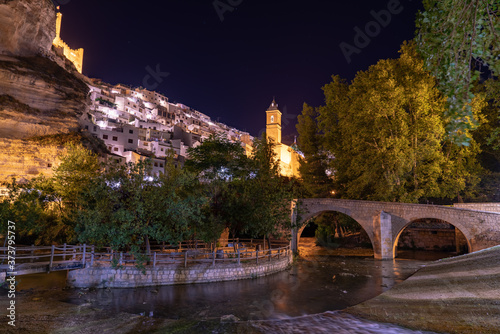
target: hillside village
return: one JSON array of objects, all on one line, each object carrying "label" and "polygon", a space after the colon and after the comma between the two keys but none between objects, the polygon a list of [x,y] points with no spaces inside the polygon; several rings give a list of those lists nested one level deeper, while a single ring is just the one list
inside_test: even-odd
[{"label": "hillside village", "polygon": [[121,157],[124,162],[136,162],[147,157],[153,159],[153,173],[156,175],[164,170],[166,156],[173,154],[177,164],[182,166],[187,156],[187,148],[195,147],[212,135],[221,135],[233,142],[240,142],[247,152],[250,153],[253,137],[249,134],[215,121],[208,116],[183,104],[169,102],[168,98],[161,94],[140,87],[135,89],[122,84],[113,86],[96,79],[91,79],[90,92],[91,106],[89,112],[83,115],[81,122],[82,128],[103,141],[108,149],[113,155]]}]

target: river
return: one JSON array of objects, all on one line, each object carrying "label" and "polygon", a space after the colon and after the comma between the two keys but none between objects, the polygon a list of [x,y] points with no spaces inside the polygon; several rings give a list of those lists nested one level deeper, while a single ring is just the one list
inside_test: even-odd
[{"label": "river", "polygon": [[[367,256],[346,257],[329,255],[328,250],[314,245],[314,238],[301,238],[300,255],[290,270],[265,277],[248,280],[203,284],[169,286],[132,289],[101,289],[88,294],[79,290],[66,290],[63,301],[75,304],[91,304],[94,308],[106,310],[110,314],[124,312],[148,317],[170,319],[215,320],[231,314],[242,320],[267,320],[274,321],[331,311],[341,310],[372,298],[404,280],[430,261],[410,260],[379,261]],[[48,275],[31,275],[20,277],[18,289],[44,289],[62,287],[65,277],[63,272],[56,272]],[[322,316],[337,318],[334,312]],[[398,330],[397,333],[415,333],[412,331]],[[341,320],[346,322],[344,314]],[[349,320],[352,325],[354,319]]]}]

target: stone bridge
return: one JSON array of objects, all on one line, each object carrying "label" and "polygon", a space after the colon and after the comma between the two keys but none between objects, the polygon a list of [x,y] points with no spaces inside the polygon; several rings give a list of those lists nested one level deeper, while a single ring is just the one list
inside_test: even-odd
[{"label": "stone bridge", "polygon": [[481,250],[500,244],[500,213],[466,209],[458,207],[401,203],[332,199],[302,199],[297,201],[297,205],[293,204],[292,217],[292,225],[297,227],[292,230],[292,249],[296,252],[301,233],[310,219],[324,212],[333,211],[344,213],[357,221],[367,233],[371,241],[376,259],[394,259],[399,237],[405,228],[412,222],[418,219],[434,218],[445,221],[461,231],[466,238],[470,252]]}]

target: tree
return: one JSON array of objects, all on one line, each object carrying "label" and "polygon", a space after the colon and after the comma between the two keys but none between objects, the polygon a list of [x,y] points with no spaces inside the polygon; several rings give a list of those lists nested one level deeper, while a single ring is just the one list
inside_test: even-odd
[{"label": "tree", "polygon": [[256,237],[276,235],[284,230],[290,230],[290,202],[292,198],[289,183],[279,174],[279,163],[274,152],[274,144],[269,142],[263,137],[254,141],[253,151],[250,157],[246,157],[240,144],[230,142],[225,138],[211,137],[201,145],[189,151],[190,160],[186,161],[186,166],[204,178],[205,193],[208,199],[208,204],[204,209],[204,224],[212,230],[220,234],[224,228],[228,228],[233,236],[242,233]]},{"label": "tree", "polygon": [[250,158],[252,170],[250,174],[252,176],[245,181],[245,189],[246,197],[251,199],[252,206],[251,210],[248,214],[247,223],[244,232],[248,233],[254,237],[262,236],[267,237],[270,246],[270,236],[275,236],[282,237],[284,233],[287,234],[291,227],[290,217],[291,203],[294,197],[293,180],[288,180],[280,175],[280,171],[279,162],[274,151],[275,145],[271,140],[267,140],[264,133],[261,138],[255,138],[253,145],[253,151]]},{"label": "tree", "polygon": [[99,173],[101,165],[97,156],[80,145],[72,144],[67,146],[67,153],[62,156],[60,164],[53,169],[54,173],[52,177],[41,175],[24,184],[17,184],[14,180],[9,186],[9,196],[2,202],[3,210],[10,220],[16,220],[17,231],[23,236],[30,236],[31,242],[42,244],[73,242],[77,239],[75,232],[75,215],[80,205],[82,191]]},{"label": "tree", "polygon": [[460,144],[467,145],[471,142],[467,132],[478,126],[471,104],[474,97],[473,88],[482,71],[487,71],[496,76],[500,75],[500,4],[495,0],[424,0],[424,11],[417,16],[417,46],[420,53],[425,60],[426,66],[438,80],[439,88],[448,98],[448,105],[447,116],[451,118],[447,128],[453,139]]},{"label": "tree", "polygon": [[[435,79],[425,68],[412,43],[402,45],[400,58],[393,60],[382,60],[364,72],[359,72],[350,85],[335,76],[332,82],[324,87],[326,105],[320,109],[320,128],[325,134],[325,147],[335,156],[331,163],[335,173],[336,188],[342,197],[356,199],[414,202],[427,197],[442,197],[453,198],[471,183],[477,182],[475,175],[477,147],[468,131],[470,147],[459,147],[446,140],[445,129],[448,120],[444,115],[447,101],[437,89]],[[474,101],[473,105],[474,111],[481,107],[480,101]]]},{"label": "tree", "polygon": [[197,147],[188,149],[189,158],[186,162],[185,168],[194,173],[203,181],[203,187],[207,202],[202,211],[205,236],[212,242],[218,239],[224,229],[228,228],[234,235],[241,227],[241,221],[240,217],[244,216],[244,208],[248,206],[241,194],[242,187],[241,183],[248,177],[248,161],[243,148],[240,144],[231,142],[225,137],[213,135]]},{"label": "tree", "polygon": [[299,171],[308,197],[314,197],[323,198],[332,196],[333,186],[332,180],[327,174],[328,165],[327,158],[327,153],[323,149],[323,135],[320,133],[317,121],[319,114],[318,110],[304,103],[302,114],[298,116],[298,123],[296,126],[299,136],[299,147],[304,156],[300,161]]},{"label": "tree", "polygon": [[[148,254],[150,253],[150,240],[175,244],[192,236],[194,226],[198,226],[201,215],[201,209],[205,203],[205,199],[198,192],[198,181],[195,175],[184,171],[176,170],[172,161],[168,162],[167,173],[156,176],[150,176],[151,161],[147,160],[136,163],[108,165],[105,171],[85,188],[84,201],[85,205],[80,209],[77,219],[78,224],[77,229],[81,242],[87,242],[102,246],[109,245],[115,250],[122,250],[127,249],[139,256],[141,248],[145,247]],[[147,261],[146,257],[138,260]]]},{"label": "tree", "polygon": [[479,156],[479,161],[484,170],[481,176],[481,183],[479,187],[481,190],[471,200],[487,202],[492,201],[496,202],[500,201],[500,116],[498,112],[500,109],[500,81],[491,78],[476,86],[474,93],[478,96],[482,95],[487,103],[482,110],[481,115],[478,119],[480,125],[473,133],[474,140],[480,145],[481,152]]}]

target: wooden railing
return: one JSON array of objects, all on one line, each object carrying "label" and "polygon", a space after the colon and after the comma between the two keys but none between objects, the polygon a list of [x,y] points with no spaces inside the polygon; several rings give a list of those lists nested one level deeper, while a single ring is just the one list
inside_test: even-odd
[{"label": "wooden railing", "polygon": [[[142,253],[142,258],[146,260],[148,265],[155,267],[161,265],[181,265],[185,267],[190,263],[211,263],[213,267],[218,263],[233,263],[260,262],[289,255],[291,251],[289,244],[277,248],[267,249],[261,239],[230,239],[227,247],[200,248],[196,249],[190,248],[191,242],[184,243],[176,247],[152,248],[149,255]],[[87,245],[65,245],[59,246],[22,246],[16,247],[16,268],[21,267],[41,265],[48,265],[48,272],[55,269],[62,264],[81,264],[81,267],[92,267],[98,265],[103,265],[107,266],[113,264],[119,266],[136,265],[139,261],[134,254],[125,252],[115,252],[109,248],[99,248]],[[0,266],[3,270],[8,262],[8,247],[0,247]]]}]

